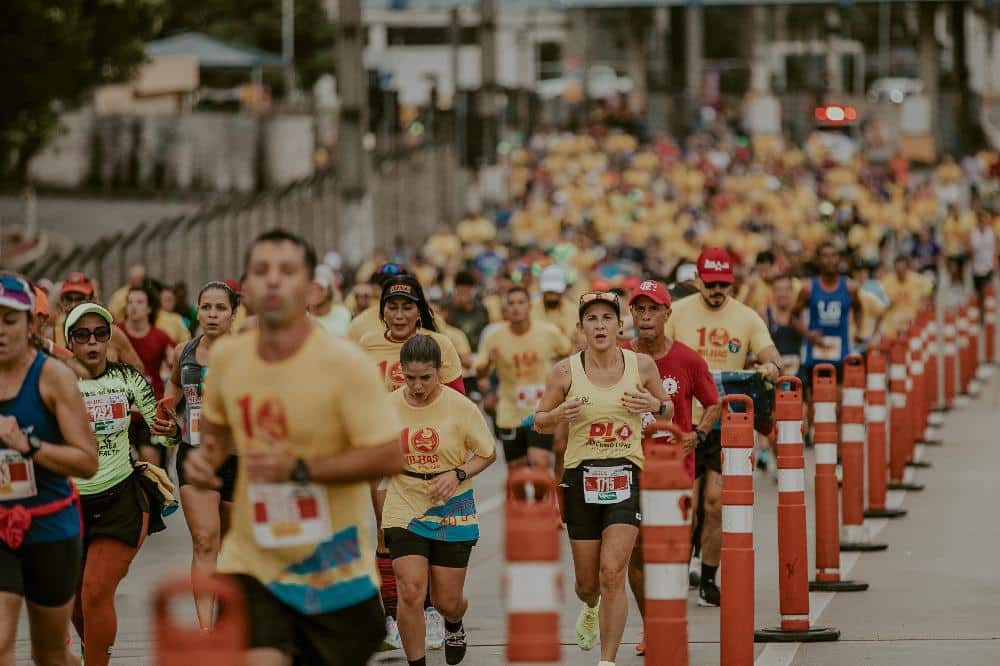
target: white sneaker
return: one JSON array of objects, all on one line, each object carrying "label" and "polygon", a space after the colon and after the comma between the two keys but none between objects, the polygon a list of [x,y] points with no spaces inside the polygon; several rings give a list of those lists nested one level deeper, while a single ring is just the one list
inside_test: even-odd
[{"label": "white sneaker", "polygon": [[689,567],[689,589],[696,589],[700,586],[701,566],[701,558],[698,556],[692,556]]},{"label": "white sneaker", "polygon": [[386,636],[384,639],[383,643],[391,649],[400,649],[402,645],[401,639],[397,622],[394,617],[388,616],[386,618]]},{"label": "white sneaker", "polygon": [[425,611],[425,623],[426,627],[425,636],[425,645],[427,649],[439,650],[443,647],[445,640],[445,633],[444,620],[440,613],[434,608],[427,608]]},{"label": "white sneaker", "polygon": [[577,644],[582,650],[587,651],[591,650],[597,642],[599,635],[599,611],[600,601],[596,606],[592,608],[583,603],[576,625]]}]

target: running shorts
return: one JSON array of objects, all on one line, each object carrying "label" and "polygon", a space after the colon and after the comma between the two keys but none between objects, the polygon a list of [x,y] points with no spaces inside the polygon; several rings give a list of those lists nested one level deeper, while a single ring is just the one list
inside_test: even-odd
[{"label": "running shorts", "polygon": [[505,459],[508,463],[526,457],[528,448],[539,448],[552,452],[554,439],[552,434],[541,434],[530,428],[522,427],[505,429],[497,428],[497,434],[503,446]]},{"label": "running shorts", "polygon": [[25,544],[17,550],[10,549],[4,542],[0,541],[0,591],[23,597],[33,604],[45,607],[59,607],[69,602],[75,596],[82,553],[81,539],[79,535],[65,540]]},{"label": "running shorts", "polygon": [[[223,484],[220,492],[222,501],[233,502],[237,472],[238,463],[236,455],[232,453],[217,471],[217,475],[222,479]],[[181,442],[178,447],[176,459],[176,470],[179,486],[189,485],[184,472],[184,463],[188,454],[194,449],[190,444]]]},{"label": "running shorts", "polygon": [[89,495],[81,495],[81,503],[85,543],[96,537],[108,537],[121,541],[134,548],[138,546],[142,536],[143,514],[150,512],[149,502],[141,487],[135,473],[129,475],[126,479],[105,491]]},{"label": "running shorts", "polygon": [[249,623],[249,649],[274,649],[295,658],[294,664],[322,664],[326,666],[364,666],[380,645],[385,635],[385,617],[377,594],[365,601],[336,611],[312,615],[303,613],[279,600],[261,583],[252,577],[240,574],[232,576],[244,592]]},{"label": "running shorts", "polygon": [[[621,458],[604,460],[585,460],[577,468],[565,469],[560,487],[563,491],[563,519],[566,524],[570,540],[600,540],[604,529],[615,524],[639,526],[641,521],[640,499],[639,495],[641,470],[631,461]],[[629,480],[627,497],[615,503],[588,503],[584,485],[585,472],[590,469],[619,466],[629,474]],[[590,493],[592,500],[603,501],[592,496],[596,493]]]},{"label": "running shorts", "polygon": [[452,568],[467,568],[472,549],[476,544],[478,540],[452,542],[429,539],[414,533],[404,528],[395,527],[384,529],[384,537],[392,559],[413,555],[421,556],[428,560],[430,565]]},{"label": "running shorts", "polygon": [[721,430],[717,428],[709,432],[704,442],[698,444],[695,449],[695,478],[702,477],[706,470],[711,470],[721,474],[722,470],[721,457]]}]

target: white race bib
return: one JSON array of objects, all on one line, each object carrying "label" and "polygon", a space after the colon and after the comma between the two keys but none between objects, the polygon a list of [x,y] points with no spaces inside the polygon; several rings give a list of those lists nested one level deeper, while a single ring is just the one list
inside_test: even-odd
[{"label": "white race bib", "polygon": [[28,499],[37,495],[37,488],[32,460],[23,458],[17,451],[7,449],[0,449],[0,501]]},{"label": "white race bib", "polygon": [[332,533],[325,490],[317,484],[277,483],[249,483],[248,490],[254,536],[258,545],[264,548],[279,548],[319,543],[329,538]]},{"label": "white race bib", "polygon": [[519,410],[530,409],[536,409],[540,401],[544,394],[545,384],[533,385],[517,385],[516,390],[516,395],[517,407]]},{"label": "white race bib", "polygon": [[200,445],[200,431],[201,409],[200,405],[189,405],[188,409],[189,427],[189,446],[196,447]]},{"label": "white race bib", "polygon": [[801,359],[799,354],[787,354],[781,356],[781,366],[782,374],[789,376],[796,376],[798,373]]},{"label": "white race bib", "polygon": [[814,345],[813,350],[813,358],[816,360],[829,361],[838,361],[842,360],[842,351],[841,338],[836,336],[823,336],[821,340],[822,348],[818,345]]},{"label": "white race bib", "polygon": [[584,498],[586,504],[616,504],[631,498],[631,471],[621,466],[610,467],[584,468],[583,476]]}]

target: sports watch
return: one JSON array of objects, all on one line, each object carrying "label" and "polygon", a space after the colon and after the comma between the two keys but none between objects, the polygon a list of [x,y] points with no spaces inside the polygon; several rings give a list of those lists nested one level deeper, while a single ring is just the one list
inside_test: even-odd
[{"label": "sports watch", "polygon": [[30,459],[34,457],[40,449],[43,443],[41,439],[34,435],[28,435],[27,439],[29,447],[27,452],[23,454],[23,458]]},{"label": "sports watch", "polygon": [[457,477],[460,483],[465,481],[468,476],[465,470],[456,467],[455,472]]},{"label": "sports watch", "polygon": [[310,471],[307,465],[303,459],[299,458],[296,462],[291,474],[291,481],[302,484],[309,482],[310,477]]},{"label": "sports watch", "polygon": [[697,437],[699,445],[701,445],[705,443],[709,435],[703,431],[696,429],[695,433]]}]

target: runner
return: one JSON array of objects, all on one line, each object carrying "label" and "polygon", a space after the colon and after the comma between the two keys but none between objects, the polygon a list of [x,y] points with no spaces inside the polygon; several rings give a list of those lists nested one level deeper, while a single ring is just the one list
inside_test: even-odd
[{"label": "runner", "polygon": [[[163,397],[164,385],[162,370],[174,343],[167,334],[155,326],[159,304],[154,292],[149,287],[132,287],[128,293],[126,300],[126,320],[116,325],[124,333],[142,361],[142,371],[146,379],[152,387],[157,400]],[[151,442],[149,431],[144,420],[136,414],[132,415],[129,439],[137,449],[141,460],[163,467],[164,451]]]},{"label": "runner", "polygon": [[[705,360],[689,347],[665,336],[664,331],[667,320],[670,316],[672,299],[666,287],[658,281],[644,280],[631,297],[629,303],[638,336],[628,347],[637,353],[649,355],[655,361],[664,390],[674,405],[673,423],[685,434],[683,448],[687,457],[685,463],[692,480],[694,480],[694,451],[700,443],[706,441],[718,421],[721,410],[717,388]],[[629,582],[640,611],[644,617],[645,585],[641,534],[632,552],[629,564]],[[692,423],[692,404],[696,398],[705,410],[696,429]],[[638,655],[644,654],[644,639],[635,647]],[[650,414],[647,421],[652,422],[654,418]]]},{"label": "runner", "polygon": [[[202,445],[188,453],[184,471],[187,482],[201,489],[220,490],[224,481],[216,475],[234,449],[239,452],[232,525],[223,542],[218,570],[233,575],[246,595],[249,623],[249,663],[259,666],[288,666],[296,656],[301,663],[346,666],[364,665],[383,639],[386,624],[378,599],[378,577],[370,535],[368,482],[400,473],[403,463],[399,442],[400,422],[370,362],[353,343],[325,333],[307,317],[306,306],[316,262],[314,251],[298,236],[275,229],[258,237],[248,249],[245,296],[260,319],[257,330],[220,341],[213,347],[202,406]],[[295,525],[293,534],[283,527]]]},{"label": "runner", "polygon": [[370,278],[371,291],[372,295],[371,304],[364,309],[356,313],[348,328],[347,337],[358,343],[368,333],[374,331],[383,333],[384,329],[381,319],[380,299],[383,286],[386,281],[394,277],[406,275],[407,271],[397,263],[385,263]]},{"label": "runner", "polygon": [[399,591],[398,624],[409,666],[425,666],[425,601],[428,593],[445,622],[445,655],[447,664],[459,664],[465,656],[468,641],[462,621],[469,603],[462,593],[470,554],[480,535],[471,480],[496,460],[495,442],[481,413],[473,402],[441,386],[439,374],[442,363],[440,346],[428,335],[415,335],[404,344],[400,355],[406,386],[392,395],[392,400],[403,421],[402,442],[405,465],[403,473],[390,479],[382,520]]},{"label": "runner", "polygon": [[[721,248],[707,248],[698,256],[699,292],[675,302],[665,330],[665,335],[696,350],[712,371],[742,371],[746,366],[748,354],[754,352],[758,363],[756,369],[771,380],[778,377],[781,359],[764,322],[758,314],[733,298],[733,264],[728,252]],[[701,572],[699,584],[699,605],[719,606],[720,592],[715,580],[721,553],[722,505],[721,429],[717,423],[710,435],[695,450],[695,506],[703,505],[704,521],[699,525],[700,537],[696,534],[694,547],[701,549]]]},{"label": "runner", "polygon": [[773,302],[765,307],[760,314],[767,324],[770,335],[781,357],[781,375],[797,376],[799,372],[803,339],[802,333],[796,328],[792,312],[796,302],[793,280],[787,276],[780,276],[774,280],[772,287],[773,291]]},{"label": "runner", "polygon": [[[188,454],[201,443],[201,404],[204,378],[207,373],[209,357],[214,344],[229,333],[238,297],[224,282],[208,282],[198,295],[198,326],[202,333],[181,349],[165,391],[183,410],[183,437],[177,452],[176,467],[184,515],[192,538],[192,572],[210,574],[215,571],[222,535],[229,530],[237,464],[235,455],[230,456],[218,472],[224,483],[219,490],[202,490],[189,483],[184,475],[184,462]],[[200,626],[204,629],[210,628],[214,622],[213,597],[196,596],[195,603]]]},{"label": "runner", "polygon": [[933,292],[933,283],[924,276],[910,269],[910,259],[904,255],[900,255],[895,258],[892,272],[882,277],[881,283],[889,304],[883,319],[883,336],[890,337],[900,331],[904,331],[912,323],[920,309]]},{"label": "runner", "polygon": [[[66,314],[77,305],[86,301],[94,301],[95,293],[95,285],[84,273],[74,272],[69,274],[60,289],[59,312],[53,322],[52,333],[54,342],[63,347],[67,347],[64,330]],[[114,362],[118,361],[126,363],[140,370],[143,368],[142,362],[126,335],[119,328],[113,328],[108,351],[108,359]]]},{"label": "runner", "polygon": [[[410,275],[399,275],[388,279],[382,285],[380,310],[384,328],[380,332],[372,331],[364,335],[359,344],[379,369],[387,390],[391,392],[405,385],[399,355],[404,343],[418,333],[430,336],[437,342],[442,352],[441,381],[464,395],[464,386],[461,363],[456,350],[448,338],[437,331],[437,325],[418,280]],[[389,550],[385,547],[381,521],[385,498],[385,483],[374,483],[372,490],[372,499],[378,527],[378,557],[382,583],[383,602],[388,615],[387,642],[389,646],[398,647],[396,639],[395,614],[396,589]],[[438,650],[444,644],[445,634],[443,618],[432,607],[428,607],[429,628],[428,635],[428,646]]]},{"label": "runner", "polygon": [[535,428],[540,432],[551,432],[563,421],[569,426],[564,475],[561,480],[564,496],[562,505],[573,554],[577,596],[584,603],[576,624],[578,647],[591,650],[601,632],[601,666],[613,666],[629,611],[625,591],[626,568],[638,534],[641,516],[639,506],[639,477],[643,462],[641,443],[642,413],[651,412],[669,420],[674,408],[662,385],[655,363],[647,356],[616,347],[616,335],[621,326],[621,309],[615,293],[589,292],[580,298],[578,330],[586,337],[587,349],[557,363],[547,376],[545,392],[535,414]]},{"label": "runner", "polygon": [[87,407],[91,425],[98,442],[98,471],[91,479],[74,479],[81,495],[84,533],[81,573],[73,616],[73,623],[83,643],[83,653],[87,664],[103,666],[109,663],[117,631],[117,618],[114,605],[116,591],[147,535],[164,528],[159,503],[144,486],[143,477],[133,465],[129,438],[131,409],[137,408],[153,435],[165,443],[174,444],[178,428],[174,420],[157,418],[157,404],[151,386],[139,371],[129,365],[107,362],[107,350],[113,324],[112,314],[99,305],[85,302],[69,312],[63,329],[76,361],[88,374],[77,381]]},{"label": "runner", "polygon": [[81,555],[80,512],[73,498],[77,495],[67,476],[92,476],[98,469],[97,448],[74,374],[60,362],[53,361],[32,346],[34,298],[30,285],[20,277],[5,272],[0,275],[0,387],[0,476],[7,479],[18,476],[23,479],[5,484],[5,498],[0,501],[0,522],[13,522],[12,517],[26,509],[32,519],[21,529],[9,524],[0,537],[0,664],[15,664],[14,651],[22,602],[26,599],[33,657],[38,664],[73,663],[66,644]]},{"label": "runner", "polygon": [[538,284],[542,296],[533,303],[532,314],[533,320],[537,322],[545,321],[554,325],[568,338],[573,342],[577,342],[577,325],[578,317],[570,301],[564,297],[568,287],[565,271],[560,266],[549,266],[541,271]]},{"label": "runner", "polygon": [[504,455],[509,472],[525,464],[550,471],[553,463],[553,435],[539,433],[529,426],[523,425],[525,419],[532,416],[545,388],[545,378],[553,362],[570,354],[572,350],[568,339],[554,325],[541,321],[532,321],[530,296],[526,288],[518,284],[507,291],[504,302],[507,321],[496,326],[484,337],[476,369],[481,382],[481,392],[485,395],[489,388],[488,374],[495,369],[499,379],[499,397],[495,422],[498,436],[504,446]]}]

